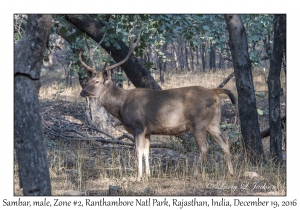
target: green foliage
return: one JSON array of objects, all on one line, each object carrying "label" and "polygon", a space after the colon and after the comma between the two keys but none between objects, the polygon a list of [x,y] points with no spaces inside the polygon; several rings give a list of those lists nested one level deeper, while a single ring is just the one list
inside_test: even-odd
[{"label": "green foliage", "polygon": [[112,78],[113,80],[118,82],[119,83],[124,83],[122,82],[127,81],[122,72],[118,72],[117,74],[112,75]]},{"label": "green foliage", "polygon": [[264,115],[264,111],[260,109],[257,108],[257,113],[260,115]]},{"label": "green foliage", "polygon": [[266,52],[265,52],[269,57],[271,54],[271,50],[267,48],[267,45],[270,45],[272,41],[270,38],[271,35],[273,35],[273,19],[274,15],[252,15],[246,14],[248,15],[242,15],[242,17],[247,34],[248,43],[249,43],[250,52],[249,52],[252,65],[253,66],[258,66],[261,60],[261,52],[257,50],[259,49],[263,49],[264,48]]},{"label": "green foliage", "polygon": [[221,130],[226,131],[227,131],[227,135],[230,141],[231,147],[233,149],[236,151],[240,150],[242,147],[242,143],[241,138],[242,140],[242,135],[240,129],[240,127],[230,123],[222,122],[220,126]]},{"label": "green foliage", "polygon": [[143,64],[145,68],[149,71],[152,69],[153,70],[158,70],[155,68],[153,68],[153,62],[144,62]]},{"label": "green foliage", "polygon": [[44,57],[43,60],[45,62],[49,62],[49,57]]},{"label": "green foliage", "polygon": [[[268,108],[257,108],[257,113],[262,116],[265,115],[269,113]],[[256,93],[255,96],[259,98],[264,98],[266,96],[264,92],[258,92],[260,93]]]},{"label": "green foliage", "polygon": [[[167,43],[168,44],[175,42],[185,42],[194,50],[204,43],[209,43],[209,46],[205,49],[209,52],[213,46],[217,53],[221,53],[227,57],[231,57],[228,44],[228,34],[226,24],[223,15],[197,14],[139,14],[135,15],[125,14],[113,14],[109,15],[101,14],[94,14],[90,15],[105,26],[101,28],[102,33],[106,32],[106,36],[103,41],[106,46],[113,46],[117,49],[122,49],[118,41],[122,40],[126,45],[128,42],[128,37],[130,30],[132,35],[137,35],[141,32],[140,46],[135,49],[136,56],[141,57],[148,52],[150,45],[154,50],[158,56],[163,58],[163,62],[170,60],[162,51],[162,46]],[[271,52],[270,45],[272,41],[273,21],[273,15],[248,15],[241,15],[246,29],[249,46],[249,54],[252,65],[255,66],[259,64],[262,56],[259,50],[264,48],[268,56]],[[73,42],[72,46],[69,46],[70,49],[78,48],[84,46],[84,34],[70,25],[61,15],[52,15],[55,20],[54,31],[56,26],[61,25],[60,32],[63,34],[72,33],[71,38]],[[102,63],[102,58],[105,53],[99,50],[95,54],[100,57],[97,64]],[[153,69],[151,63],[145,63],[145,66],[148,70]],[[95,46],[95,42],[87,37],[88,42],[91,46]],[[85,15],[72,15],[78,18],[85,18]],[[74,60],[78,59],[76,54]],[[57,46],[54,49],[59,50]]]},{"label": "green foliage", "polygon": [[22,37],[24,34],[24,32],[20,32],[22,33],[15,33],[14,36],[14,42],[18,42]]},{"label": "green foliage", "polygon": [[14,14],[14,42],[18,42],[23,36],[25,32],[25,27],[27,23],[27,15],[23,14]]},{"label": "green foliage", "polygon": [[[106,46],[113,46],[117,49],[121,49],[119,42],[121,40],[127,44],[128,40],[129,30],[134,36],[141,32],[141,38],[139,47],[135,48],[135,53],[137,57],[142,57],[144,53],[148,53],[150,46],[164,62],[171,61],[162,51],[163,44],[170,44],[176,42],[180,43],[183,42],[187,43],[192,50],[194,50],[204,43],[209,43],[205,49],[208,53],[213,46],[217,53],[221,53],[226,57],[231,57],[228,44],[228,34],[226,25],[223,15],[201,14],[139,14],[135,15],[125,14],[113,14],[109,15],[101,14],[94,14],[90,16],[101,22],[105,26],[100,29],[103,33],[106,32],[106,36],[103,41]],[[247,38],[249,46],[249,54],[252,65],[257,66],[261,61],[261,57],[266,55],[270,56],[272,52],[273,20],[275,15],[269,14],[256,14],[254,15],[246,14],[241,16],[247,33]],[[53,35],[59,25],[61,34],[72,34],[69,37],[72,42],[72,46],[66,46],[67,50],[79,49],[85,46],[84,39],[85,35],[79,30],[75,28],[65,19],[63,15],[52,15],[54,22],[51,32]],[[27,19],[27,15],[22,15],[14,14],[14,41],[16,42],[22,38],[25,28]],[[78,59],[78,55],[71,55],[66,62],[70,63],[69,67],[71,71],[77,72],[81,69],[75,64]],[[105,53],[99,48],[95,54],[99,59],[96,60],[96,64],[101,66],[105,57]],[[91,47],[96,46],[95,42],[86,35],[86,38]],[[61,50],[60,47],[52,43],[49,48],[51,50]],[[153,63],[149,62],[144,64],[147,70],[153,69]],[[86,15],[70,15],[83,19]],[[49,58],[45,57],[43,61],[48,62]]]},{"label": "green foliage", "polygon": [[64,35],[66,35],[66,34],[68,31],[64,26],[60,28],[60,33]]},{"label": "green foliage", "polygon": [[265,93],[263,92],[262,92],[255,94],[255,95],[260,98],[264,98],[265,97]]}]

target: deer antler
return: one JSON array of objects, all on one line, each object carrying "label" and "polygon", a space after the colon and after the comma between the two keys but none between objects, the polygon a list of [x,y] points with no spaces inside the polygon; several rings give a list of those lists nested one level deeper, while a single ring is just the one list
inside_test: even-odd
[{"label": "deer antler", "polygon": [[83,66],[89,71],[93,73],[94,73],[98,72],[96,70],[96,65],[93,58],[94,54],[95,51],[100,44],[101,44],[105,37],[106,33],[107,32],[105,32],[102,39],[101,40],[95,47],[96,48],[90,49],[90,47],[86,39],[86,36],[85,38],[85,42],[88,49],[89,55],[90,61],[91,59],[92,67],[88,66],[83,60],[82,62],[81,54],[82,56],[82,52],[80,50],[79,55],[79,59]]},{"label": "deer antler", "polygon": [[110,54],[109,54],[105,63],[102,70],[101,71],[101,72],[105,71],[107,64],[111,56],[111,51]]},{"label": "deer antler", "polygon": [[[140,39],[141,31],[140,32],[138,35],[137,41],[134,43],[133,44],[133,39],[134,38],[130,37],[130,46],[129,51],[126,57],[121,61],[120,62],[106,68],[105,69],[106,64],[104,67],[101,72],[110,70],[121,65],[127,61],[131,55],[131,54],[135,48],[136,48],[139,43]],[[131,33],[131,31],[136,27],[132,27],[134,28],[129,32],[129,36]]]}]

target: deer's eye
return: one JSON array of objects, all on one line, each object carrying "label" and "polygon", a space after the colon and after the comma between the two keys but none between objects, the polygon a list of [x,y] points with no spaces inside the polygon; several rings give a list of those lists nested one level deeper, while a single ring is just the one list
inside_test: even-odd
[{"label": "deer's eye", "polygon": [[95,83],[99,83],[99,80],[96,80]]}]

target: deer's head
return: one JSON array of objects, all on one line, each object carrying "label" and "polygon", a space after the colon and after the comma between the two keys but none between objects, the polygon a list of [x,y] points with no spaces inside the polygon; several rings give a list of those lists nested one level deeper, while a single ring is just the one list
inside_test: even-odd
[{"label": "deer's head", "polygon": [[134,44],[133,39],[130,35],[130,44],[128,53],[126,57],[121,61],[115,64],[108,67],[107,68],[107,64],[110,58],[110,54],[109,54],[104,66],[100,72],[98,73],[93,57],[94,53],[97,48],[102,42],[105,36],[105,33],[102,39],[97,45],[97,46],[91,50],[86,40],[86,44],[89,51],[89,55],[91,63],[92,63],[92,67],[88,66],[82,59],[81,57],[82,53],[80,51],[79,56],[80,61],[85,68],[92,73],[92,77],[88,79],[87,83],[83,89],[80,94],[83,97],[95,97],[99,96],[103,92],[105,88],[105,84],[108,79],[108,71],[123,64],[124,63],[128,60],[136,46],[139,44],[141,31],[138,36],[137,40]]},{"label": "deer's head", "polygon": [[83,89],[80,93],[81,96],[84,97],[95,97],[99,96],[102,91],[103,93],[104,84],[105,80],[106,80],[104,75],[101,73],[96,73],[98,74],[94,74],[91,78],[90,77],[87,83]]}]

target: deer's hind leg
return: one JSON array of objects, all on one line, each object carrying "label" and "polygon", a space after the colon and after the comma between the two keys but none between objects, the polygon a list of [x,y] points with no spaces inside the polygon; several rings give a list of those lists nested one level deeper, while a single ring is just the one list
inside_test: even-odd
[{"label": "deer's hind leg", "polygon": [[228,166],[228,169],[231,175],[234,173],[232,164],[231,159],[230,149],[229,145],[228,140],[223,137],[220,128],[220,108],[219,110],[218,108],[217,113],[209,125],[207,130],[210,135],[217,144],[221,147],[225,154],[226,161]]},{"label": "deer's hind leg", "polygon": [[196,168],[194,174],[195,175],[199,174],[198,173],[198,168],[200,167],[201,172],[203,169],[203,162],[205,161],[207,152],[208,152],[209,148],[208,141],[207,143],[206,136],[206,128],[204,123],[199,123],[191,129],[192,132],[195,138],[199,151],[199,157],[197,161]]}]

